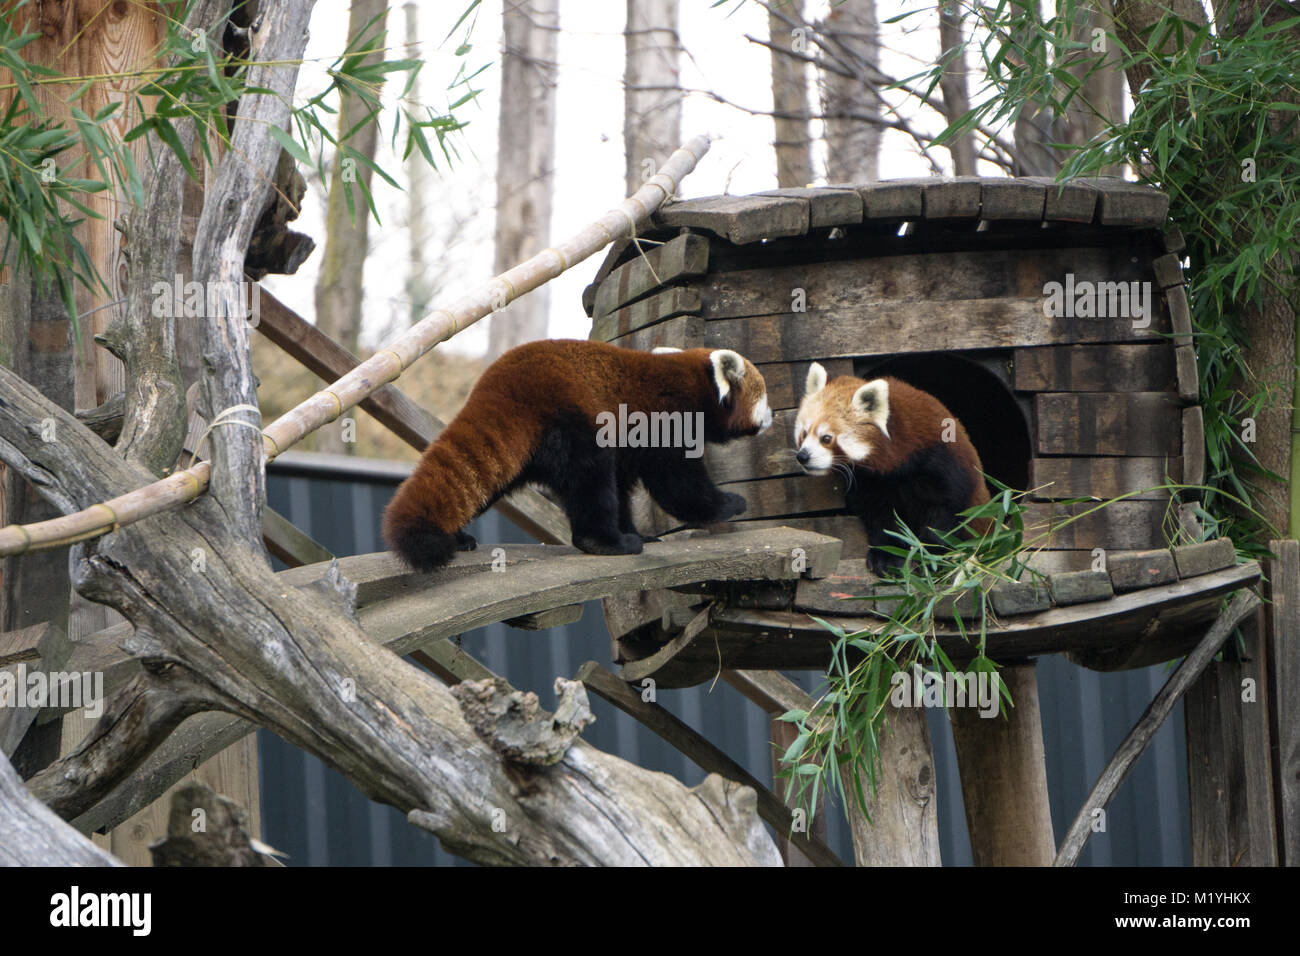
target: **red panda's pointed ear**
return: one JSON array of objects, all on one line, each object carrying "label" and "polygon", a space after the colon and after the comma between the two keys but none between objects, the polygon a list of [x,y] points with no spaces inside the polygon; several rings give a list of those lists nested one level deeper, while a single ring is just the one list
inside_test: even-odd
[{"label": "red panda's pointed ear", "polygon": [[805,385],[805,397],[810,396],[818,392],[825,387],[827,380],[827,374],[825,368],[818,363],[815,362],[810,365],[807,375]]},{"label": "red panda's pointed ear", "polygon": [[730,394],[732,386],[740,383],[745,374],[745,360],[737,352],[727,349],[716,349],[710,355],[710,361],[720,401],[725,401]]},{"label": "red panda's pointed ear", "polygon": [[890,413],[888,381],[881,379],[877,379],[860,386],[852,397],[851,405],[856,412],[878,427],[885,436],[889,437],[887,424]]}]

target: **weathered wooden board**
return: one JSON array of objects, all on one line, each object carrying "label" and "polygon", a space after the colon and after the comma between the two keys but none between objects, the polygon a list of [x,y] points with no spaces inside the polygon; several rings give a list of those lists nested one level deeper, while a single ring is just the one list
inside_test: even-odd
[{"label": "weathered wooden board", "polygon": [[809,209],[809,229],[861,223],[863,216],[863,201],[857,191],[851,188],[815,187],[791,187],[763,192],[756,195],[796,199],[807,202]]},{"label": "weathered wooden board", "polygon": [[1030,461],[1030,487],[1035,500],[1055,500],[1084,497],[1108,499],[1144,489],[1142,493],[1133,496],[1133,500],[1164,500],[1169,498],[1170,490],[1157,487],[1169,483],[1177,483],[1181,480],[1182,462],[1178,456],[1166,458],[1142,457],[1085,457],[1035,458]]},{"label": "weathered wooden board", "polygon": [[1155,457],[1180,455],[1182,449],[1181,408],[1176,396],[1161,392],[1097,393],[1040,393],[1035,396],[1036,446],[1039,455],[1113,455]]},{"label": "weathered wooden board", "polygon": [[742,319],[710,320],[704,324],[705,346],[735,348],[756,363],[880,355],[912,352],[1002,348],[1059,343],[1114,342],[1154,339],[1160,330],[1156,322],[1150,330],[1135,329],[1129,319],[1112,319],[1045,317],[1039,298],[1003,297],[933,302],[920,308],[914,303],[895,302],[802,314],[765,316]]},{"label": "weathered wooden board", "polygon": [[623,347],[646,351],[659,347],[690,348],[705,345],[703,329],[704,320],[697,315],[681,315],[637,330],[615,338],[612,343]]},{"label": "weathered wooden board", "polygon": [[616,268],[598,287],[595,299],[593,317],[598,318],[614,311],[660,288],[669,286],[685,278],[703,274],[708,270],[709,241],[706,237],[687,234],[677,237],[660,246],[645,250],[643,254]]},{"label": "weathered wooden board", "polygon": [[1046,191],[1044,213],[1043,217],[1045,221],[1057,221],[1089,223],[1094,221],[1099,196],[1099,192],[1096,187],[1078,180],[1058,183],[1050,177],[1025,177],[1030,180],[1043,183]]},{"label": "weathered wooden board", "polygon": [[787,476],[794,478],[805,474],[795,458],[796,449],[793,444],[792,435],[796,413],[794,409],[785,409],[774,412],[772,425],[766,432],[751,438],[739,439],[720,445],[706,445],[704,459],[710,476],[718,483]]},{"label": "weathered wooden board", "polygon": [[738,520],[710,529],[716,534],[721,534],[781,527],[789,527],[837,538],[843,542],[841,558],[864,558],[868,549],[866,533],[861,521],[851,514],[837,515],[792,516],[778,519]]},{"label": "weathered wooden board", "polygon": [[[808,369],[812,363],[808,361],[796,362],[779,361],[757,365],[766,382],[769,406],[774,409],[797,409],[803,397]],[[850,359],[828,359],[821,362],[829,378],[854,374],[853,363]],[[787,440],[791,437],[787,431]]]},{"label": "weathered wooden board", "polygon": [[1197,364],[1194,348],[1187,346],[1180,346],[1174,349],[1176,374],[1176,386],[1180,399],[1186,402],[1196,402],[1199,397],[1199,382]]},{"label": "weathered wooden board", "polygon": [[1180,258],[1172,253],[1152,259],[1152,268],[1155,275],[1157,287],[1162,290],[1175,286],[1184,285],[1185,281]]},{"label": "weathered wooden board", "polygon": [[981,192],[981,180],[977,177],[955,177],[951,179],[929,181],[923,187],[924,219],[974,219],[980,215]]},{"label": "weathered wooden board", "polygon": [[[1198,405],[1183,409],[1181,423],[1184,483],[1190,486],[1198,486],[1203,484],[1205,479],[1205,460],[1206,452],[1202,409]],[[1199,499],[1202,493],[1198,488],[1192,487],[1182,493],[1184,498]]]},{"label": "weathered wooden board", "polygon": [[1172,341],[1176,347],[1192,345],[1192,329],[1189,305],[1184,286],[1175,286],[1165,291],[1164,298],[1167,313],[1169,318],[1170,328],[1174,336]]},{"label": "weathered wooden board", "polygon": [[1018,220],[1041,221],[1044,217],[1047,188],[1042,182],[1022,177],[1005,179],[983,179],[981,185],[981,218],[988,220]]},{"label": "weathered wooden board", "polygon": [[686,314],[700,314],[702,303],[699,291],[691,288],[677,287],[656,294],[593,320],[590,338],[601,341],[608,341],[667,319]]},{"label": "weathered wooden board", "polygon": [[[1204,625],[1218,614],[1223,594],[1254,584],[1259,578],[1259,565],[1252,563],[1216,573],[1117,596],[1111,599],[1008,618],[990,630],[986,650],[992,659],[1002,661],[1048,653],[1087,649],[1130,648],[1131,666],[1144,666],[1179,656],[1194,647],[1204,634]],[[666,660],[647,658],[624,665],[621,675],[627,681],[653,676],[660,688],[687,687],[712,679],[719,669],[820,670],[826,668],[831,640],[828,633],[803,612],[725,608],[714,613],[710,627]],[[975,650],[965,637],[945,629],[938,632],[940,644],[953,660],[969,660]],[[874,631],[882,625],[878,617],[862,615],[835,619],[847,631]],[[1145,657],[1139,652],[1150,646]]]},{"label": "weathered wooden board", "polygon": [[1105,563],[1115,593],[1120,593],[1163,584],[1168,584],[1178,580],[1179,576],[1172,552],[1164,547],[1127,553],[1109,554]]},{"label": "weathered wooden board", "polygon": [[1167,223],[1169,203],[1168,194],[1118,178],[1082,178],[1080,182],[1096,186],[1100,193],[1097,215],[1098,220],[1103,226],[1139,226],[1164,228]]},{"label": "weathered wooden board", "polygon": [[1165,538],[1163,524],[1168,509],[1166,502],[1122,500],[1093,511],[1095,504],[1030,503],[1025,507],[1026,541],[1036,547],[1045,546],[1054,549],[1082,549],[1103,548],[1109,551],[1137,551],[1163,546]]},{"label": "weathered wooden board", "polygon": [[819,314],[863,310],[908,303],[926,308],[912,321],[932,332],[936,324],[927,311],[932,302],[1006,297],[1045,300],[1044,284],[1055,281],[1064,283],[1067,274],[1074,274],[1076,282],[1127,282],[1152,278],[1149,266],[1133,259],[1141,251],[1124,242],[1111,247],[1040,248],[1011,253],[1001,250],[946,251],[792,264],[775,262],[768,266],[717,271],[698,283],[704,297],[704,313],[710,320],[770,315],[800,307],[810,320]]},{"label": "weathered wooden board", "polygon": [[1283,866],[1300,866],[1300,541],[1270,541],[1270,549],[1277,557],[1269,562],[1269,595],[1271,602],[1267,609],[1266,619],[1275,693],[1273,697],[1275,709],[1272,724],[1276,734],[1277,774],[1279,793],[1278,813]]},{"label": "weathered wooden board", "polygon": [[803,199],[772,196],[718,196],[665,204],[654,214],[653,221],[657,228],[690,228],[708,230],[740,246],[763,239],[804,235],[809,227],[809,203]]},{"label": "weathered wooden board", "polygon": [[1069,392],[1170,391],[1176,387],[1174,350],[1164,341],[1140,344],[1055,346],[1016,349],[1013,355],[1014,371],[1014,388],[1018,391],[1047,392]]},{"label": "weathered wooden board", "polygon": [[923,191],[930,179],[910,179],[888,180],[857,187],[864,204],[863,220],[893,220],[920,219],[924,214]]}]

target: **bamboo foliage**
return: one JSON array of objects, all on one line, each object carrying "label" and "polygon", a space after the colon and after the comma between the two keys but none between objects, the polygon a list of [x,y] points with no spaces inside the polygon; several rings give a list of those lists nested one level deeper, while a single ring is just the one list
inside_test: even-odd
[{"label": "bamboo foliage", "polygon": [[[546,249],[432,313],[346,375],[293,408],[263,430],[264,451],[268,462],[325,424],[333,421],[384,385],[393,381],[429,350],[527,292],[543,285],[620,237],[631,237],[677,188],[711,146],[707,136],[697,136],[675,151],[661,168],[637,192],[562,243]],[[203,461],[149,485],[70,515],[24,526],[11,525],[0,530],[0,557],[66,545],[93,538],[192,501],[207,489],[211,471],[210,462]],[[241,424],[240,420],[227,417],[229,424]]]}]

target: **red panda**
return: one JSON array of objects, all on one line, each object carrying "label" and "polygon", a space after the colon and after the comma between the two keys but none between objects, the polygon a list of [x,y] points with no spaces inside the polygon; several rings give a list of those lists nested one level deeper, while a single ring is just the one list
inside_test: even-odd
[{"label": "red panda", "polygon": [[[689,525],[724,521],[746,510],[743,497],[720,490],[711,480],[702,459],[703,442],[720,443],[766,430],[772,419],[762,373],[739,353],[726,349],[657,349],[651,354],[594,341],[544,339],[509,350],[483,372],[459,414],[427,448],[412,475],[401,484],[383,516],[383,536],[390,548],[415,570],[429,571],[450,561],[456,550],[472,550],[477,543],[462,529],[503,495],[524,484],[537,483],[553,489],[570,522],[574,546],[593,554],[637,554],[646,540],[637,531],[630,513],[630,494],[639,481],[660,507]],[[622,424],[636,413],[665,422],[662,413],[678,413],[683,428],[701,426],[698,449],[613,440],[601,430],[617,415]]]},{"label": "red panda", "polygon": [[[936,532],[948,533],[961,522],[957,512],[990,500],[980,459],[963,425],[935,397],[891,376],[869,381],[847,375],[828,381],[824,368],[815,362],[809,370],[794,432],[797,460],[807,473],[824,474],[834,469],[843,472],[847,485],[845,505],[865,523],[869,543],[868,565],[878,576],[902,564],[902,559],[878,550],[883,545],[899,546],[900,542],[886,532],[898,529],[896,514],[925,543],[940,543]],[[973,529],[983,534],[985,521],[972,522]]]}]

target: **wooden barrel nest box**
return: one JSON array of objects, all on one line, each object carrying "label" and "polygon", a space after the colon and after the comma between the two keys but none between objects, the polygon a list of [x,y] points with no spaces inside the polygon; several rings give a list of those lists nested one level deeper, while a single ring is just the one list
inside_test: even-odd
[{"label": "wooden barrel nest box", "polygon": [[[1168,198],[1159,191],[1114,179],[1077,180],[1063,186],[1038,178],[994,179],[884,181],[862,186],[794,189],[666,203],[638,239],[614,246],[584,295],[594,338],[644,350],[657,346],[736,348],[764,373],[775,418],[773,428],[755,440],[708,449],[709,470],[717,482],[747,498],[750,508],[733,529],[789,525],[842,539],[841,578],[849,579],[866,554],[865,532],[856,518],[844,512],[840,479],[804,476],[794,458],[791,433],[808,366],[818,360],[830,375],[895,376],[935,395],[964,423],[989,475],[1014,488],[1032,490],[1027,524],[1050,534],[1033,564],[1046,574],[1095,568],[1096,548],[1111,555],[1164,549],[1175,543],[1180,501],[1151,486],[1204,481],[1204,441],[1189,313],[1180,261],[1181,235],[1167,222]],[[679,599],[641,597],[636,611],[611,601],[606,613],[616,637],[644,627],[654,611]],[[644,499],[638,518],[642,530],[665,534],[680,525]],[[1061,528],[1061,519],[1088,506],[1061,502],[1084,497],[1107,499],[1139,493]]]}]

